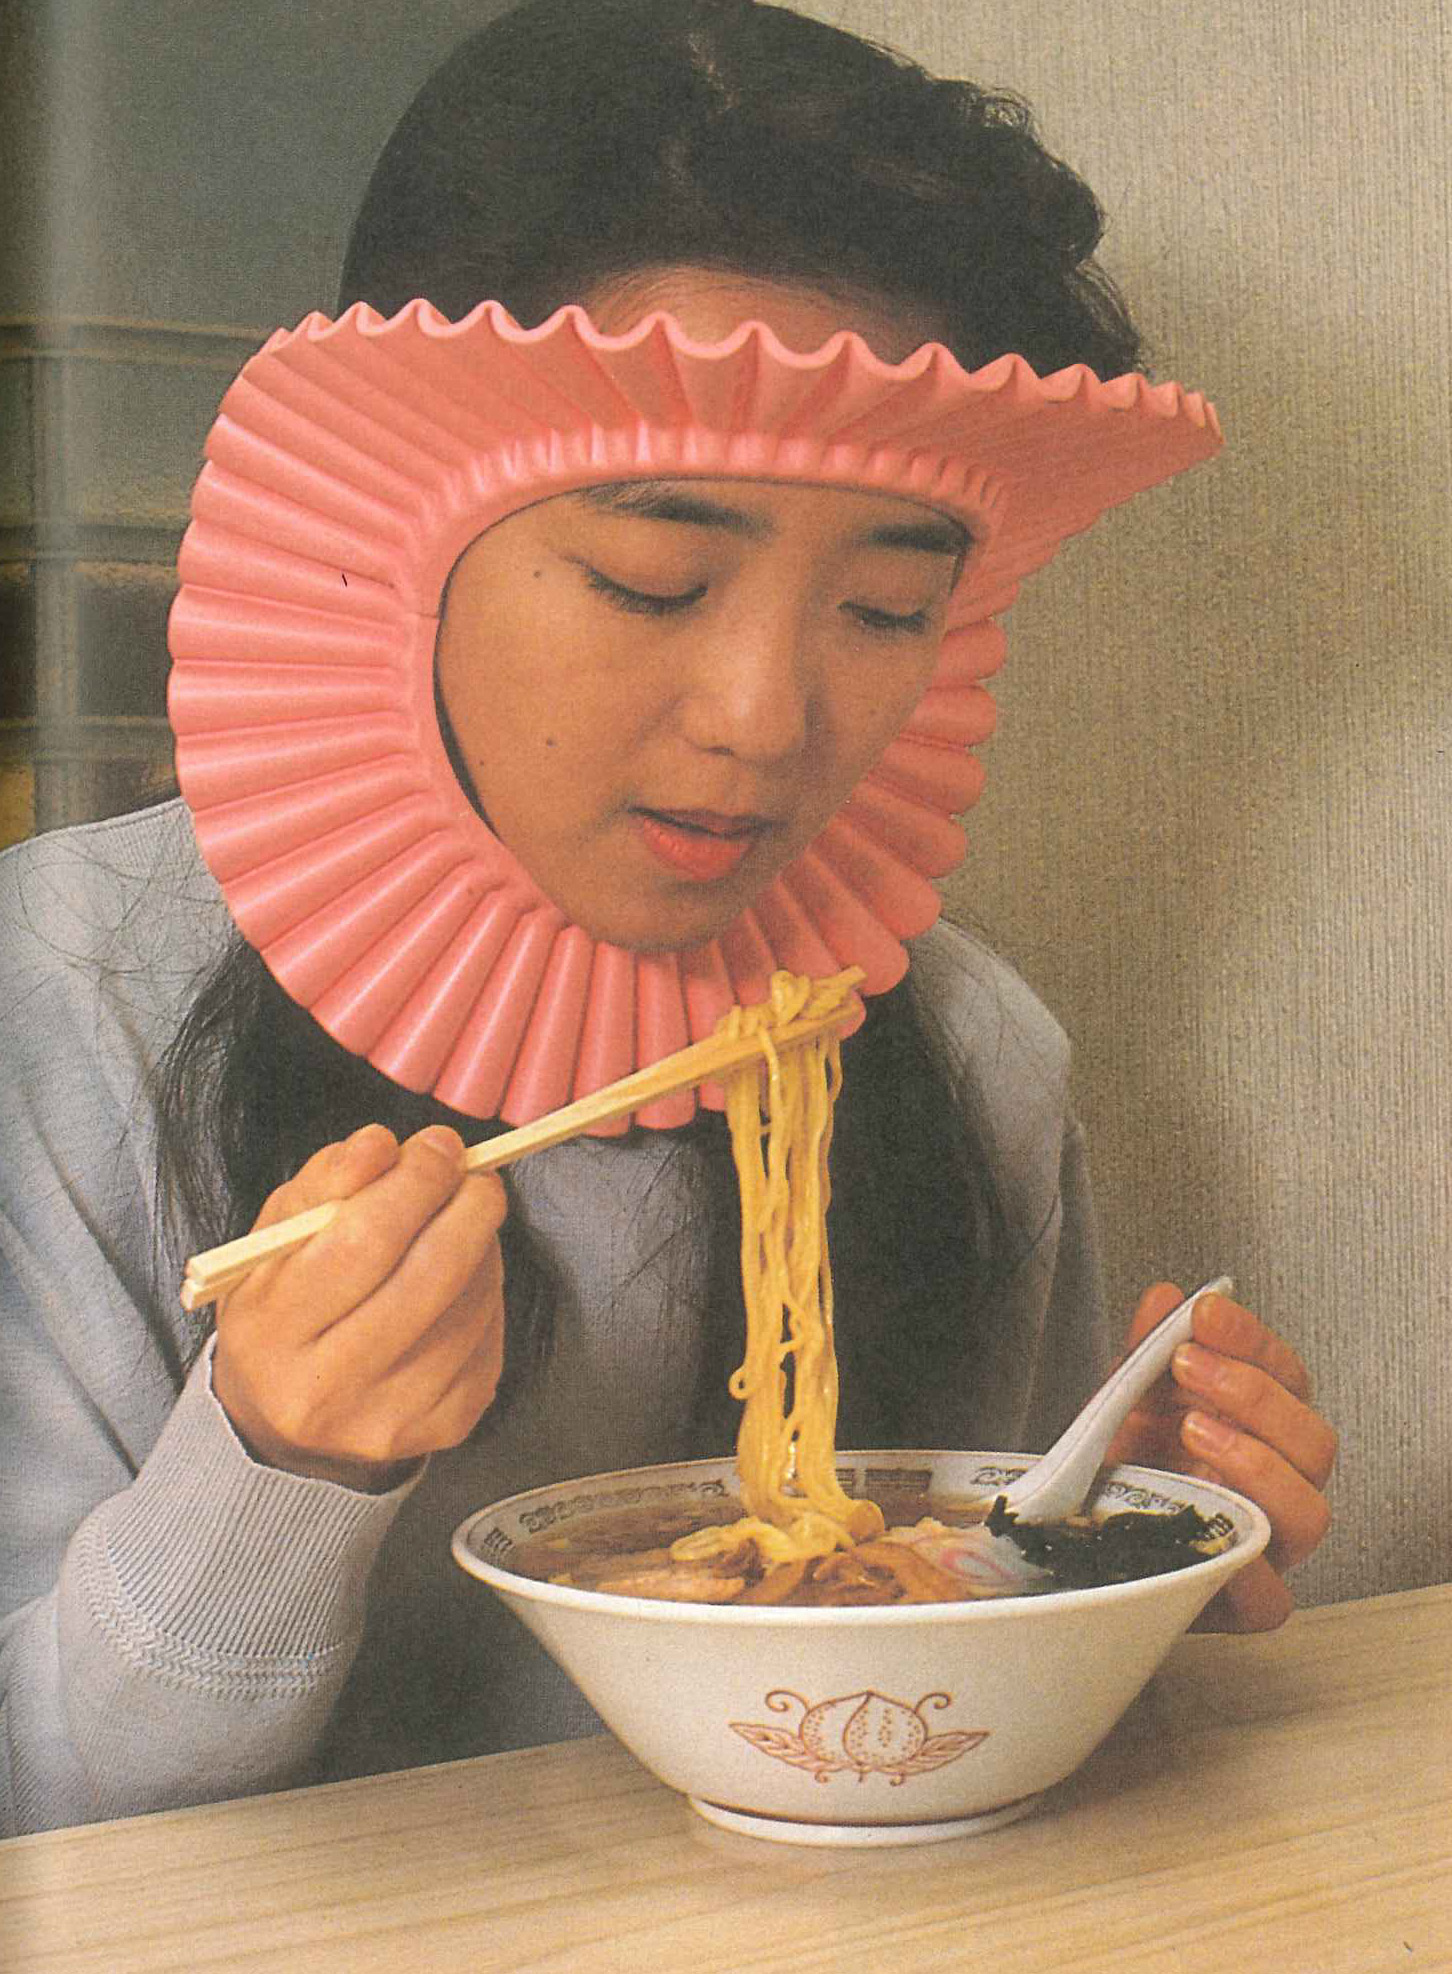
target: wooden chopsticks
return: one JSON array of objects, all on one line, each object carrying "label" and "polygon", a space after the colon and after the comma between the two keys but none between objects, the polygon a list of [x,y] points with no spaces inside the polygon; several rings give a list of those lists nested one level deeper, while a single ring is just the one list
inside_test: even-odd
[{"label": "wooden chopsticks", "polygon": [[[464,1163],[470,1171],[494,1170],[588,1131],[593,1126],[637,1110],[655,1099],[716,1079],[747,1062],[766,1056],[766,1036],[758,1032],[737,1036],[714,1034],[530,1123],[467,1149]],[[186,1310],[196,1310],[238,1284],[260,1264],[291,1252],[333,1221],[340,1203],[327,1203],[188,1259],[179,1298]],[[826,1013],[787,1022],[769,1032],[771,1044],[778,1051],[805,1043],[843,1023],[854,1005],[847,992],[864,978],[861,968],[850,968],[820,986],[841,987],[843,998]]]}]

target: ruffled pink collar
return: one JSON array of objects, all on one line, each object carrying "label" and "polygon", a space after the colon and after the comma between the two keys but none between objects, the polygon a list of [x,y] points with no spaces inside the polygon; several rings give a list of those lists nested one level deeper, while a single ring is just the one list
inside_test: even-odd
[{"label": "ruffled pink collar", "polygon": [[[1041,380],[1016,356],[966,374],[940,345],[887,365],[848,331],[808,355],[787,350],[764,324],[745,323],[721,344],[696,344],[665,314],[608,337],[574,307],[527,331],[491,302],[454,325],[417,301],[386,322],[364,306],[275,335],[233,382],[208,441],[169,630],[178,773],[202,850],[240,927],[286,989],[340,1042],[398,1081],[470,1115],[524,1122],[705,1035],[730,1004],[761,999],[775,968],[815,975],[861,965],[867,994],[885,992],[906,970],[904,942],[935,922],[940,879],[964,854],[956,816],[977,798],[983,775],[970,750],[991,732],[994,709],[982,682],[1002,661],[1001,614],[1026,576],[1108,507],[1214,453],[1221,441],[1213,410],[1201,397],[1133,375],[1105,385],[1081,366]],[[715,941],[677,954],[645,955],[602,944],[565,919],[474,810],[449,765],[434,712],[433,657],[442,589],[460,552],[485,529],[531,502],[593,483],[684,476],[780,479],[898,494],[960,518],[977,544],[956,590],[935,676],[902,731],[809,848]],[[675,1126],[695,1110],[691,1093],[653,1105],[637,1122]]]}]

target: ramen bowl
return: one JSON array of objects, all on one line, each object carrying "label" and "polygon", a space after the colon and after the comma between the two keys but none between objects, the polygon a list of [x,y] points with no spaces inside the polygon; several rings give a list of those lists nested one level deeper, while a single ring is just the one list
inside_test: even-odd
[{"label": "ramen bowl", "polygon": [[[473,1514],[454,1533],[454,1558],[505,1602],[576,1684],[611,1731],[646,1768],[717,1825],[784,1842],[862,1845],[925,1842],[991,1828],[1025,1814],[1098,1746],[1213,1594],[1266,1547],[1270,1525],[1243,1496],[1201,1480],[1125,1464],[1103,1471],[1087,1505],[1089,1513],[1197,1511],[1234,1536],[1223,1552],[1169,1573],[1113,1585],[950,1603],[831,1609],[671,1603],[536,1581],[510,1567],[525,1545],[577,1523],[625,1509],[701,1509],[704,1522],[737,1490],[733,1459],[649,1467],[560,1483],[513,1496]],[[1027,1456],[975,1452],[900,1451],[838,1455],[838,1475],[849,1495],[918,1493],[986,1503],[1032,1463]]]}]

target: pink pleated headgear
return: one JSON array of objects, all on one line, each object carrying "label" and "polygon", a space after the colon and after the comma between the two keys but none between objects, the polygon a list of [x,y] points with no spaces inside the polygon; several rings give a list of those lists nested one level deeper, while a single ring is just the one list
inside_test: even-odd
[{"label": "pink pleated headgear", "polygon": [[[696,343],[665,313],[606,336],[575,306],[526,331],[493,302],[454,324],[417,301],[387,321],[365,305],[276,334],[231,385],[208,440],[168,632],[177,771],[201,849],[242,931],[286,990],[338,1041],[398,1082],[472,1116],[524,1122],[707,1034],[726,1007],[763,998],[775,968],[816,975],[861,965],[867,994],[886,991],[907,968],[903,941],[929,928],[940,911],[934,882],[960,862],[965,838],[953,818],[977,799],[983,775],[970,750],[992,730],[993,706],[981,682],[1002,660],[1001,615],[1024,579],[1106,509],[1214,454],[1221,440],[1212,406],[1170,382],[1154,388],[1136,373],[1105,384],[1080,365],[1042,379],[1014,355],[967,374],[940,344],[890,365],[845,330],[808,355],[788,350],[763,323],[744,323],[719,344]],[[953,596],[935,676],[902,731],[820,834],[720,937],[683,952],[641,954],[595,941],[555,906],[479,815],[451,769],[434,711],[434,651],[444,587],[458,557],[480,533],[531,503],[588,485],[679,477],[774,479],[902,496],[958,518],[976,542]],[[636,1121],[666,1127],[690,1118],[691,1093],[652,1105]]]}]

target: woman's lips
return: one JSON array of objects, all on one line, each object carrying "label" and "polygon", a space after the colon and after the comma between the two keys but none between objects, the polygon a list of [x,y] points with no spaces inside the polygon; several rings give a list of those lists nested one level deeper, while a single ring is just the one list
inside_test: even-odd
[{"label": "woman's lips", "polygon": [[766,826],[762,818],[751,816],[731,816],[708,811],[658,811],[642,809],[635,811],[642,837],[651,854],[673,872],[699,884],[717,881],[735,872]]}]

